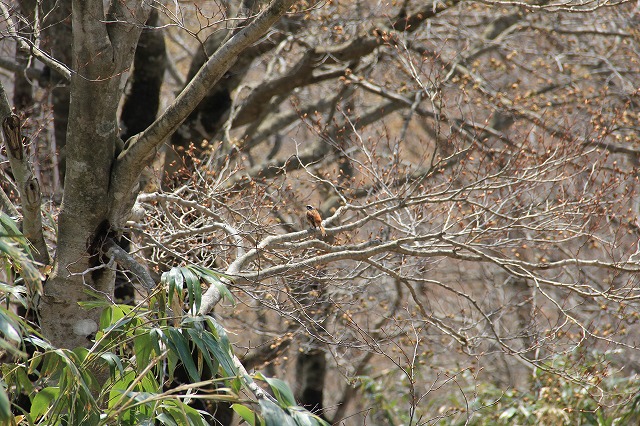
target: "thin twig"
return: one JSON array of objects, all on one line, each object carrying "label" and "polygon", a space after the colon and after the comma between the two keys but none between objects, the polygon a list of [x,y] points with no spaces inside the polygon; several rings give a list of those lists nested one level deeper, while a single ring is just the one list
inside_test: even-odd
[{"label": "thin twig", "polygon": [[4,20],[7,24],[7,29],[10,35],[16,40],[19,48],[29,53],[40,60],[41,62],[57,72],[61,75],[68,81],[71,79],[71,72],[68,67],[47,54],[34,45],[29,43],[26,38],[20,36],[16,29],[15,25],[9,11],[4,3],[0,2],[0,10],[2,13]]}]

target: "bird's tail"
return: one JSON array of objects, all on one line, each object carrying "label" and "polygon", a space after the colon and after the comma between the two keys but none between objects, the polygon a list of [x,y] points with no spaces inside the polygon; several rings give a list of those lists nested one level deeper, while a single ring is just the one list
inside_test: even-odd
[{"label": "bird's tail", "polygon": [[321,232],[321,234],[324,238],[326,236],[326,232],[324,226],[321,224],[319,224],[319,228]]}]

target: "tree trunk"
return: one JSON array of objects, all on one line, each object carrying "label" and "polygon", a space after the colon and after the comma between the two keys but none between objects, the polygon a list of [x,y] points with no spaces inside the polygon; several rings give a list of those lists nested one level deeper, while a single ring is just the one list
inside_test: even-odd
[{"label": "tree trunk", "polygon": [[[53,57],[65,64],[70,64],[72,55],[71,49],[72,43],[71,0],[61,0],[55,1],[49,0],[44,2],[42,7],[46,13],[43,23],[43,47]],[[49,74],[49,82],[51,89],[51,100],[53,108],[55,146],[58,152],[58,170],[61,182],[64,182],[66,163],[66,149],[67,129],[69,118],[70,89],[68,81],[58,73],[50,68],[46,68]]]},{"label": "tree trunk", "polygon": [[[121,114],[121,120],[122,129],[121,138],[125,141],[147,128],[156,119],[160,103],[161,88],[167,64],[167,55],[163,33],[156,28],[159,21],[158,11],[153,9],[146,23],[146,28],[142,31],[135,54],[133,71],[130,80],[129,92],[124,101]],[[129,274],[119,267],[117,274],[114,291],[115,300],[120,303],[133,303],[135,298],[135,290]],[[154,187],[155,182],[158,178],[147,168],[140,179],[140,188]],[[125,234],[119,239],[118,243],[124,250],[129,251],[131,235]]]},{"label": "tree trunk", "polygon": [[73,40],[74,58],[71,77],[70,118],[67,134],[67,151],[66,177],[62,205],[59,217],[57,249],[53,273],[44,288],[44,294],[40,303],[41,326],[44,334],[54,345],[69,348],[88,345],[98,327],[99,310],[86,310],[78,302],[94,299],[96,294],[112,297],[115,273],[113,269],[101,255],[101,247],[119,226],[108,221],[111,206],[109,196],[111,172],[117,148],[121,143],[118,132],[117,109],[121,93],[123,69],[130,65],[140,29],[130,24],[126,37],[118,38],[111,33],[105,23],[95,17],[104,16],[102,1],[88,1],[78,0],[73,2]]},{"label": "tree trunk", "polygon": [[65,347],[86,346],[97,328],[98,311],[87,311],[74,302],[94,298],[86,290],[109,295],[113,294],[114,273],[111,268],[104,267],[100,254],[100,246],[111,231],[111,225],[106,220],[108,213],[108,193],[111,162],[114,157],[117,133],[117,123],[113,100],[100,94],[110,93],[112,83],[108,80],[101,82],[92,82],[74,73],[71,84],[70,114],[75,118],[70,122],[67,138],[67,159],[66,180],[58,227],[57,255],[53,275],[45,286],[45,293],[40,306],[43,332],[55,345]]},{"label": "tree trunk", "polygon": [[160,102],[160,91],[167,64],[167,58],[163,33],[156,29],[159,17],[158,12],[155,8],[151,13],[139,40],[134,59],[134,65],[129,92],[124,102],[121,115],[121,119],[123,130],[121,139],[126,140],[147,128],[156,118]]},{"label": "tree trunk", "polygon": [[312,412],[324,418],[323,394],[326,374],[326,360],[324,351],[318,349],[317,348],[298,354],[296,361],[296,375],[299,388],[297,397],[299,404]]}]

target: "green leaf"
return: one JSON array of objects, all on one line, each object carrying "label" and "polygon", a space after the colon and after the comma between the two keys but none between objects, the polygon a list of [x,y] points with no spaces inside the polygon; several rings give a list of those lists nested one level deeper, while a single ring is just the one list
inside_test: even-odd
[{"label": "green leaf", "polygon": [[30,343],[37,347],[41,348],[44,351],[49,351],[55,349],[55,347],[51,345],[51,344],[44,340],[35,336],[32,335],[26,338],[25,337],[25,341]]},{"label": "green leaf", "polygon": [[188,268],[192,270],[197,275],[202,278],[211,285],[215,285],[218,290],[224,299],[226,299],[235,307],[235,300],[232,294],[227,287],[222,281],[221,278],[225,278],[229,281],[232,281],[232,277],[222,273],[197,265],[189,265]]},{"label": "green leaf", "polygon": [[180,272],[179,268],[172,268],[169,272],[169,302],[171,303],[173,299],[172,299],[176,294],[181,302],[183,300],[184,278]]},{"label": "green leaf", "polygon": [[153,373],[149,373],[144,376],[140,383],[142,390],[151,394],[155,395],[162,392],[162,388],[156,379]]},{"label": "green leaf", "polygon": [[101,330],[105,330],[114,322],[113,317],[113,312],[110,308],[110,306],[104,309],[101,313],[99,321],[99,329]]},{"label": "green leaf", "polygon": [[154,422],[153,419],[140,413],[135,413],[135,417],[133,423],[131,423],[137,426],[154,426]]},{"label": "green leaf", "polygon": [[220,342],[221,347],[228,353],[231,354],[232,352],[231,345],[227,335],[226,331],[223,326],[222,326],[210,316],[207,316],[206,318],[212,333],[216,336],[216,340]]},{"label": "green leaf", "polygon": [[180,402],[181,405],[180,410],[184,413],[186,413],[187,419],[189,424],[197,426],[208,426],[208,423],[204,419],[202,415],[195,408],[191,407],[184,403]]},{"label": "green leaf", "polygon": [[7,376],[5,371],[3,369],[3,377],[9,382],[16,386],[14,391],[17,393],[21,392],[27,394],[31,394],[34,390],[34,386],[32,382],[29,378],[26,370],[23,365],[17,368],[12,368],[16,365],[13,365],[11,369],[14,374],[11,381],[7,380]]},{"label": "green leaf", "polygon": [[185,272],[189,273],[190,271],[186,268],[181,267],[179,270],[183,278],[186,285],[188,300],[189,310],[192,310],[194,306],[194,289],[197,281],[199,286],[198,280],[192,275],[194,274],[189,274],[189,276],[185,275]]},{"label": "green leaf", "polygon": [[101,312],[100,324],[100,328],[107,333],[110,331],[123,328],[136,318],[132,315],[134,307],[126,305],[116,305],[110,304]]},{"label": "green leaf", "polygon": [[231,407],[234,411],[237,414],[247,423],[252,426],[257,426],[262,424],[257,414],[246,406],[239,404],[232,404]]},{"label": "green leaf", "polygon": [[126,393],[126,396],[135,401],[142,404],[147,404],[152,401],[153,401],[155,396],[157,396],[153,393],[147,392],[133,392],[131,391]]},{"label": "green leaf", "polygon": [[316,415],[301,407],[292,407],[288,409],[291,415],[298,426],[330,426],[330,424],[322,419]]},{"label": "green leaf", "polygon": [[23,306],[27,306],[25,297],[27,294],[27,290],[25,286],[21,285],[17,285],[14,283],[10,284],[4,283],[0,283],[0,293],[5,294],[3,295],[9,296],[16,301],[20,302]]},{"label": "green leaf", "polygon": [[[214,339],[213,334],[209,332],[201,333],[201,337],[205,342],[207,346],[217,360],[228,377],[234,377],[238,375],[238,372],[232,359],[230,347],[228,343],[228,339],[225,332],[223,337],[219,335],[218,339]],[[226,338],[226,342],[222,341]]]},{"label": "green leaf", "polygon": [[4,255],[20,274],[27,284],[31,292],[40,294],[42,291],[42,281],[44,278],[37,267],[30,254],[30,248],[27,240],[18,229],[12,219],[3,212],[0,212],[0,255]]},{"label": "green leaf", "polygon": [[111,373],[115,378],[115,373],[116,367],[121,377],[124,373],[124,368],[121,361],[119,357],[114,354],[110,352],[105,352],[100,354],[100,358],[107,362],[110,367]]},{"label": "green leaf", "polygon": [[266,426],[296,426],[296,424],[292,417],[289,416],[283,409],[279,407],[274,403],[266,399],[262,399],[259,403],[261,408],[262,414],[264,418]]},{"label": "green leaf", "polygon": [[155,417],[161,424],[166,425],[174,426],[178,426],[178,423],[174,420],[172,416],[165,412],[162,413]]},{"label": "green leaf", "polygon": [[127,371],[113,382],[109,391],[108,408],[114,408],[118,403],[122,404],[121,396],[135,378],[136,377],[135,372],[131,371]]},{"label": "green leaf", "polygon": [[177,330],[173,328],[169,328],[165,334],[166,338],[165,342],[169,348],[171,350],[176,354],[185,367],[191,380],[197,382],[201,380],[200,374],[198,372],[192,357],[190,348],[189,347],[187,339]]},{"label": "green leaf", "polygon": [[199,310],[201,303],[202,291],[199,277],[195,274],[188,268],[183,267],[179,269],[181,273],[184,276],[188,292],[189,298],[189,305],[195,313]]},{"label": "green leaf", "polygon": [[149,364],[151,360],[151,354],[154,348],[153,343],[153,338],[151,332],[147,333],[142,333],[135,336],[133,340],[133,349],[135,354],[135,358],[138,372],[142,372]]},{"label": "green leaf", "polygon": [[27,353],[22,351],[15,347],[15,345],[10,343],[9,342],[2,339],[0,339],[0,351],[5,351],[9,353],[13,356],[20,359],[24,359],[28,357]]},{"label": "green leaf", "polygon": [[208,276],[217,279],[224,278],[230,281],[233,280],[231,276],[218,271],[213,270],[199,265],[190,265],[186,266],[199,276],[203,277]]},{"label": "green leaf", "polygon": [[77,357],[77,363],[80,364],[84,362],[89,354],[89,350],[87,348],[81,347],[77,347],[72,350],[72,351]]},{"label": "green leaf", "polygon": [[15,342],[19,342],[22,340],[20,332],[16,328],[17,325],[9,318],[3,310],[0,310],[0,331],[4,336],[6,338],[11,340]]},{"label": "green leaf", "polygon": [[[158,394],[162,392],[161,386],[155,381],[152,374],[147,374],[140,378],[137,373],[131,370],[127,370],[119,379],[114,382],[109,391],[109,395],[108,406],[111,411],[121,411],[119,418],[121,422],[129,421],[129,424],[139,424],[134,418],[147,419],[155,415],[154,409],[156,408]],[[137,382],[132,391],[126,392],[134,381]],[[130,406],[136,403],[139,404],[134,407]]]},{"label": "green leaf", "polygon": [[149,331],[149,333],[151,344],[151,345],[154,351],[158,356],[162,353],[159,342],[162,340],[163,334],[162,330],[158,328],[154,328]]},{"label": "green leaf", "polygon": [[32,401],[31,409],[30,414],[33,420],[35,420],[44,415],[50,408],[53,404],[53,402],[59,398],[60,393],[60,389],[57,387],[48,387],[41,390],[35,396]]},{"label": "green leaf", "polygon": [[306,413],[302,411],[290,410],[290,414],[294,421],[298,426],[317,426],[315,419],[309,415],[311,413]]},{"label": "green leaf", "polygon": [[287,408],[291,407],[296,406],[296,402],[292,392],[288,385],[283,381],[279,379],[273,378],[269,378],[265,376],[260,373],[256,373],[256,378],[260,380],[266,381],[269,385],[274,395],[283,408]]},{"label": "green leaf", "polygon": [[203,331],[190,328],[186,330],[192,340],[203,355],[204,359],[208,366],[211,372],[215,374],[218,369],[218,363],[213,351],[202,337]]},{"label": "green leaf", "polygon": [[4,229],[7,233],[10,233],[14,235],[22,235],[15,223],[13,219],[7,214],[3,211],[1,212],[0,213],[0,224]]},{"label": "green leaf", "polygon": [[225,299],[235,307],[236,303],[234,298],[232,294],[227,287],[222,281],[217,278],[208,276],[203,276],[203,279],[211,285],[215,286],[220,293],[223,299]]},{"label": "green leaf", "polygon": [[208,424],[204,419],[201,413],[183,402],[175,400],[165,400],[160,406],[160,408],[167,417],[160,415],[156,418],[159,418],[163,421],[167,421],[167,424],[185,425],[208,426]]},{"label": "green leaf", "polygon": [[10,403],[7,395],[5,390],[3,386],[0,386],[0,424],[9,424],[12,417]]}]

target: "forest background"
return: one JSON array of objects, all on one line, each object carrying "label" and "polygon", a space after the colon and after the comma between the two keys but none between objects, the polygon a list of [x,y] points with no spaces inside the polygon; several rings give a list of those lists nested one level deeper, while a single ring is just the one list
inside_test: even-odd
[{"label": "forest background", "polygon": [[[627,0],[497,1],[246,1],[23,0],[0,2],[0,114],[4,136],[0,251],[5,261],[0,328],[3,355],[0,418],[12,424],[338,424],[343,425],[508,424],[630,424],[640,418],[637,377],[640,366],[638,346],[640,243],[638,162],[640,6]],[[327,236],[310,227],[304,215],[309,203],[322,213]]]}]

